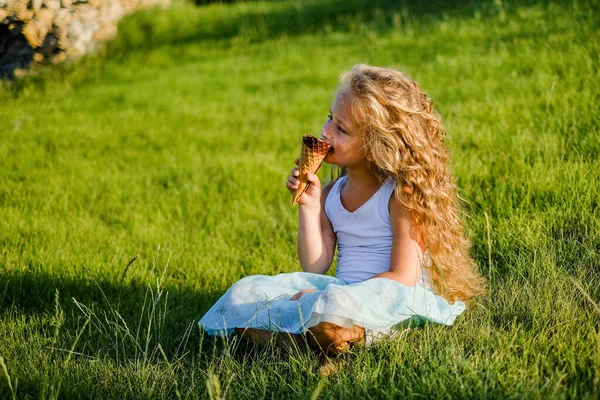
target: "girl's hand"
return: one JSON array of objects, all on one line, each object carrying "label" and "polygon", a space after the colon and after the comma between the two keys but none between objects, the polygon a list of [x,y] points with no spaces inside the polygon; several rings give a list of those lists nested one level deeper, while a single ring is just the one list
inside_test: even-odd
[{"label": "girl's hand", "polygon": [[318,290],[303,290],[299,292],[292,296],[290,300],[295,301],[299,300],[305,293],[315,292]]},{"label": "girl's hand", "polygon": [[[316,174],[306,173],[306,179],[310,184],[306,190],[299,199],[298,204],[301,206],[313,206],[320,210],[321,185],[320,181]],[[300,182],[297,178],[300,173],[297,168],[293,168],[286,184],[286,186],[292,194],[298,189]],[[300,159],[297,159],[293,161],[297,166]]]}]

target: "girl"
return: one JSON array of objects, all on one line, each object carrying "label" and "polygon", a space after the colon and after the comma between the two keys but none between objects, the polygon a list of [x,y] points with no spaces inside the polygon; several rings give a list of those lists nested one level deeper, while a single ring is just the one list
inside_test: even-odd
[{"label": "girl", "polygon": [[[445,131],[431,101],[409,77],[394,69],[358,65],[342,77],[342,83],[321,132],[321,139],[329,141],[331,149],[324,161],[340,167],[341,177],[322,188],[318,177],[312,173],[307,176],[310,186],[299,199],[298,256],[303,272],[271,276],[250,276],[239,281],[226,292],[199,322],[210,335],[242,334],[259,343],[268,342],[273,331],[286,332],[293,338],[305,333],[309,344],[330,355],[345,351],[353,344],[392,333],[400,322],[413,318],[449,325],[464,311],[466,301],[483,291],[484,282],[468,254],[469,242],[465,237],[459,215],[456,186],[448,169],[449,154],[444,143]],[[286,186],[292,193],[298,186],[298,170],[294,167]],[[337,245],[338,254],[335,278],[325,275],[332,263]]]}]

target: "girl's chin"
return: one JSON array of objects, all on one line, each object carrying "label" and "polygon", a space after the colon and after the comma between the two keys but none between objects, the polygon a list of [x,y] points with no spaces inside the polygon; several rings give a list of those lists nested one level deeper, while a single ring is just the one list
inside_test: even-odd
[{"label": "girl's chin", "polygon": [[338,164],[338,163],[334,161],[336,160],[324,159],[323,162],[325,164],[331,165],[333,166],[342,167],[342,166]]}]

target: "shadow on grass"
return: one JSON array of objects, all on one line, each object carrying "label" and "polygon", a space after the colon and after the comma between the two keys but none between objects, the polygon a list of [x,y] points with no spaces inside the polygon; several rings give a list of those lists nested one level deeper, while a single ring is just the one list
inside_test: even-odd
[{"label": "shadow on grass", "polygon": [[[477,13],[484,19],[503,13],[511,13],[520,8],[552,2],[547,0],[508,0],[501,2],[490,0],[468,0],[461,2],[446,0],[437,0],[426,2],[415,0],[400,1],[380,0],[332,0],[328,1],[306,0],[308,1],[284,2],[278,1],[268,2],[268,7],[238,3],[225,6],[203,6],[198,10],[188,7],[166,12],[158,8],[135,13],[123,20],[119,29],[119,37],[109,46],[109,55],[116,57],[124,57],[131,51],[142,50],[169,45],[183,45],[204,41],[227,41],[238,37],[243,45],[281,37],[320,33],[328,34],[334,32],[359,32],[364,26],[375,32],[385,32],[408,25],[446,18],[471,18]],[[555,0],[554,4],[572,4],[565,0]]]},{"label": "shadow on grass", "polygon": [[0,99],[17,97],[29,87],[41,88],[52,87],[51,82],[68,80],[73,87],[103,72],[105,59],[121,62],[133,54],[159,49],[173,59],[189,57],[180,49],[205,42],[225,46],[244,46],[284,37],[317,34],[327,37],[333,33],[389,32],[398,31],[411,26],[423,31],[432,21],[448,18],[471,18],[477,14],[484,20],[503,14],[511,15],[518,9],[539,5],[556,4],[566,7],[573,7],[573,2],[566,0],[503,0],[466,0],[462,2],[447,0],[434,0],[428,3],[415,0],[398,1],[384,0],[335,0],[275,1],[253,3],[235,2],[231,4],[223,4],[195,6],[190,3],[174,3],[168,11],[159,7],[141,10],[131,14],[120,21],[117,37],[107,45],[105,50],[96,55],[90,55],[75,63],[65,63],[40,70],[36,73],[14,82],[0,79]]},{"label": "shadow on grass", "polygon": [[[20,273],[0,273],[0,308],[3,312],[28,317],[40,316],[44,322],[40,325],[41,335],[49,337],[53,335],[52,319],[55,315],[57,305],[66,317],[61,328],[68,336],[72,336],[87,318],[94,328],[85,347],[89,355],[109,354],[114,349],[115,343],[110,334],[122,335],[122,342],[130,342],[130,349],[124,348],[123,353],[137,354],[141,347],[153,348],[160,345],[169,357],[187,351],[197,352],[200,339],[204,334],[200,332],[197,322],[222,293],[206,294],[190,288],[157,287],[134,280],[121,284],[95,279],[91,276],[84,276],[80,279],[56,277],[46,273],[18,272]],[[132,333],[129,337],[124,333],[127,328]],[[134,336],[140,341],[135,343]]]},{"label": "shadow on grass", "polygon": [[[199,329],[197,321],[222,293],[205,294],[191,289],[166,287],[160,295],[160,285],[153,287],[132,280],[121,285],[87,276],[80,279],[60,278],[44,273],[21,272],[9,273],[0,273],[0,320],[12,324],[0,329],[0,356],[6,356],[13,383],[18,378],[18,395],[44,398],[55,391],[65,398],[85,398],[92,390],[95,398],[176,398],[181,391],[193,398],[206,398],[206,374],[223,374],[222,368],[236,369],[253,368],[254,364],[262,365],[272,359],[285,363],[289,355],[270,346],[263,349],[237,337],[222,338],[210,337]],[[34,374],[26,371],[38,356],[25,353],[24,348],[31,348],[40,353],[42,364],[37,366]],[[8,387],[0,380],[0,399],[9,395]],[[7,343],[3,343],[2,330],[18,332],[14,335],[8,334]],[[21,336],[28,342],[20,343]]]}]

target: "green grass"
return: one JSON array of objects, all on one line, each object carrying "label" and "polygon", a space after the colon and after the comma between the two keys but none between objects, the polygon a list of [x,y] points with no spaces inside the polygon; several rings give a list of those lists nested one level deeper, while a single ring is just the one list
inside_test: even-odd
[{"label": "green grass", "polygon": [[[393,398],[397,397],[478,398],[598,398],[600,394],[600,114],[600,7],[593,1],[436,2],[428,8],[416,2],[314,1],[253,2],[195,7],[185,2],[133,14],[122,22],[119,36],[101,53],[75,63],[52,67],[0,87],[0,361],[0,398],[26,398],[260,398]],[[195,323],[233,282],[248,274],[273,274],[300,270],[295,254],[296,214],[284,184],[304,133],[318,133],[334,95],[340,73],[358,62],[396,66],[413,76],[429,94],[444,117],[457,180],[466,203],[465,224],[479,268],[489,281],[489,296],[450,328],[430,325],[406,332],[400,337],[342,357],[340,373],[327,381],[320,377],[314,357],[270,348],[264,351],[250,350],[232,338],[226,343],[203,336]]]}]

